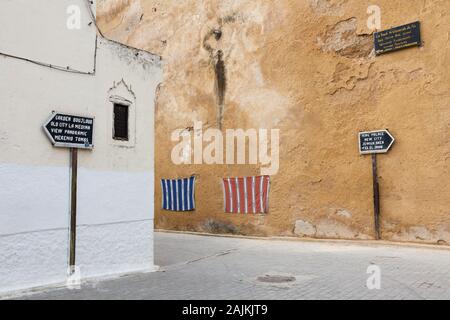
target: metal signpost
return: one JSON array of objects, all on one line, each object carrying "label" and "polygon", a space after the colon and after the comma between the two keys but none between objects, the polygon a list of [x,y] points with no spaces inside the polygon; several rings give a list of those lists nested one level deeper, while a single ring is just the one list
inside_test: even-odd
[{"label": "metal signpost", "polygon": [[94,118],[63,114],[54,112],[43,126],[44,130],[54,147],[70,148],[71,156],[71,181],[70,232],[70,251],[69,262],[71,273],[74,272],[75,262],[76,232],[77,191],[78,149],[93,149],[93,134]]},{"label": "metal signpost", "polygon": [[388,130],[377,130],[379,131],[359,132],[359,151],[361,155],[370,154],[372,155],[373,188],[374,211],[375,227],[375,232],[377,240],[381,239],[380,224],[380,204],[379,185],[377,169],[377,153],[387,153],[391,147],[395,140]]}]

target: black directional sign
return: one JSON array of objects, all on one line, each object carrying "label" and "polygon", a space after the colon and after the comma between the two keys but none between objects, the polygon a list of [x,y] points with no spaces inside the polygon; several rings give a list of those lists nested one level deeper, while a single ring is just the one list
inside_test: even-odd
[{"label": "black directional sign", "polygon": [[417,46],[421,46],[420,22],[416,22],[405,25],[396,27],[388,30],[377,32],[374,34],[375,50],[376,55],[378,55],[410,47]]},{"label": "black directional sign", "polygon": [[57,113],[53,113],[49,119],[44,125],[43,128],[52,143],[55,147],[78,148],[89,149],[93,149],[93,134],[94,118]]},{"label": "black directional sign", "polygon": [[359,146],[360,154],[387,153],[395,140],[393,136],[386,130],[378,130],[380,131],[360,132],[359,135]]}]

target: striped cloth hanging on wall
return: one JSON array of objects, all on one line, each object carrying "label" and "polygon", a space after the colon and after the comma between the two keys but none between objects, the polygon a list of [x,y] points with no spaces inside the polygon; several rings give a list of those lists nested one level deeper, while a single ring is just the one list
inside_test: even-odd
[{"label": "striped cloth hanging on wall", "polygon": [[166,210],[175,211],[190,211],[195,210],[195,200],[194,196],[195,184],[195,177],[193,176],[189,178],[171,179],[161,179],[162,195],[162,209]]},{"label": "striped cloth hanging on wall", "polygon": [[268,213],[268,200],[270,184],[270,176],[252,176],[254,177],[230,178],[223,178],[224,207],[224,211],[228,213]]}]

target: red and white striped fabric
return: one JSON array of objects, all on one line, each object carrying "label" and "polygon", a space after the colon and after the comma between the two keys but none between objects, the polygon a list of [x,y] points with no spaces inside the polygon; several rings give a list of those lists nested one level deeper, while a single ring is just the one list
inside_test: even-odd
[{"label": "red and white striped fabric", "polygon": [[228,213],[268,213],[268,199],[270,183],[270,176],[252,176],[254,177],[232,178],[224,178],[223,181],[224,203],[224,211]]}]

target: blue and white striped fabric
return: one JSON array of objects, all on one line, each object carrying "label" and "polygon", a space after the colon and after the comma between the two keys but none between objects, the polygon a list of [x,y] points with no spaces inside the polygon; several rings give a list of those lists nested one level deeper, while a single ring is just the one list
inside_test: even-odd
[{"label": "blue and white striped fabric", "polygon": [[195,176],[189,178],[175,179],[161,179],[162,195],[162,207],[164,210],[177,211],[191,211],[195,209],[194,188],[195,190]]}]

